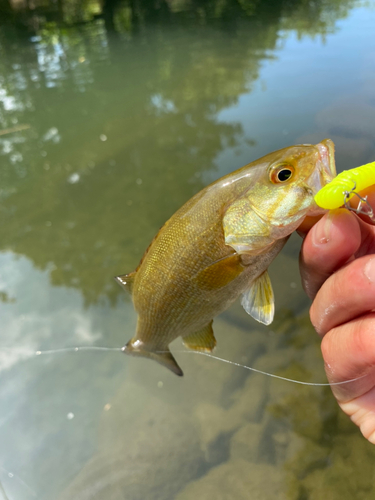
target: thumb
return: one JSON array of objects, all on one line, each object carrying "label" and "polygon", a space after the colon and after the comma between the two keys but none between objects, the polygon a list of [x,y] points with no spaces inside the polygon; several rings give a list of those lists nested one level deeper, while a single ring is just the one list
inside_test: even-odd
[{"label": "thumb", "polygon": [[336,209],[328,213],[315,224],[304,239],[300,255],[300,269],[303,287],[309,297],[313,299],[320,288],[327,278],[346,263],[357,251],[361,243],[361,232],[359,218],[345,209]]}]

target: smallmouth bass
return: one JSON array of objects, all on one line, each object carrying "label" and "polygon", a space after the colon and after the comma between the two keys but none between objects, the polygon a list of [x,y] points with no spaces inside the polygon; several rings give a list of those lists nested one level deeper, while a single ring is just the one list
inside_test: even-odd
[{"label": "smallmouth bass", "polygon": [[243,293],[242,304],[247,313],[257,320],[267,325],[272,322],[274,314],[274,297],[267,269],[293,232],[307,215],[317,215],[326,211],[314,202],[314,195],[336,175],[333,142],[327,139],[316,145],[299,145],[285,148],[269,154],[214,182],[199,192],[188,201],[165,223],[149,246],[134,272],[116,277],[117,281],[131,293],[138,319],[136,333],[123,349],[125,353],[154,359],[178,375],[184,375],[169,349],[169,344],[180,335],[186,347],[197,351],[212,352],[216,344],[212,326],[213,318],[225,310]]}]

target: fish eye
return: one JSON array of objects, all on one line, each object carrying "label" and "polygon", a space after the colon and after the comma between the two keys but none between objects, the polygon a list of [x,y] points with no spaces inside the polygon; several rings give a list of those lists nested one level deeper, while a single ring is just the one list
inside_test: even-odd
[{"label": "fish eye", "polygon": [[292,177],[294,173],[294,168],[290,165],[282,165],[278,167],[271,170],[270,177],[271,182],[275,184],[284,183],[290,180]]}]

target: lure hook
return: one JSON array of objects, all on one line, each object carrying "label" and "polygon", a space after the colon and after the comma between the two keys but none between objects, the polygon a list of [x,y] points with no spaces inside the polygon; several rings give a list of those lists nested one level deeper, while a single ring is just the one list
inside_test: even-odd
[{"label": "lure hook", "polygon": [[[353,181],[354,185],[350,191],[343,191],[344,197],[344,204],[345,208],[358,214],[362,214],[368,216],[375,223],[375,218],[374,211],[367,199],[367,196],[363,197],[355,191],[356,187],[356,183],[357,182]],[[352,195],[359,197],[359,202],[357,208],[350,207],[349,200]]]}]

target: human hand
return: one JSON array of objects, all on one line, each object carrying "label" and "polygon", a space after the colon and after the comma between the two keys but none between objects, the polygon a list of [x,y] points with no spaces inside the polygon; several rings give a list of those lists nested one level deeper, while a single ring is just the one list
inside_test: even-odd
[{"label": "human hand", "polygon": [[[368,217],[359,217],[345,209],[338,209],[324,215],[319,221],[307,219],[299,229],[300,234],[306,234],[302,247],[300,258],[300,267],[303,285],[306,292],[313,301],[310,311],[311,320],[317,332],[322,338],[321,347],[329,382],[340,382],[360,378],[346,384],[330,386],[341,408],[361,430],[362,434],[375,445],[375,225],[371,223]],[[375,211],[375,185],[360,194],[368,196],[368,200]],[[353,197],[351,201],[353,205],[358,204],[358,198]]]}]

